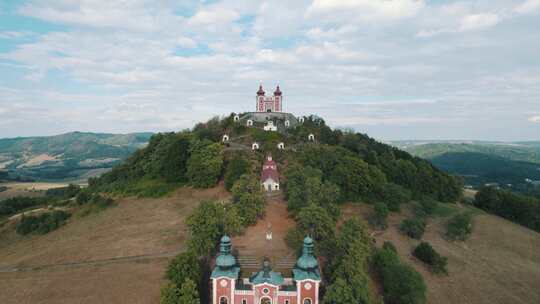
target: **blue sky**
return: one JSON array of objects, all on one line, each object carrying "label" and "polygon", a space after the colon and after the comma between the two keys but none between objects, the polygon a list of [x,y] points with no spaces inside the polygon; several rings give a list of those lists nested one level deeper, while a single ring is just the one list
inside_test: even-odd
[{"label": "blue sky", "polygon": [[300,115],[314,113],[324,117],[331,126],[358,130],[382,140],[424,139],[540,140],[540,0],[479,0],[471,1],[385,0],[239,1],[64,0],[22,1],[0,0],[0,137],[48,135],[72,131],[121,132],[180,130],[216,115],[253,110],[255,93],[260,82],[270,93],[278,82],[284,94],[284,110]]}]

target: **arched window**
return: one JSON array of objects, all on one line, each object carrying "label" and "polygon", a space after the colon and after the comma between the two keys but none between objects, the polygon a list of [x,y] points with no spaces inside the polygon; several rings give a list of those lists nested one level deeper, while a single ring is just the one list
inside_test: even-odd
[{"label": "arched window", "polygon": [[312,304],[312,303],[311,299],[307,298],[305,300],[304,298],[303,304]]},{"label": "arched window", "polygon": [[228,299],[225,297],[221,297],[219,303],[220,304],[228,304]]}]

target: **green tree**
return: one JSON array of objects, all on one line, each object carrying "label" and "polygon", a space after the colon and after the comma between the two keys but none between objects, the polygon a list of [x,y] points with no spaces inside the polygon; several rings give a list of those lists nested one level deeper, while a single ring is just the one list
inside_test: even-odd
[{"label": "green tree", "polygon": [[333,250],[329,256],[331,261],[329,266],[327,266],[332,282],[337,282],[338,278],[346,281],[351,289],[354,300],[352,303],[370,303],[371,296],[369,290],[368,263],[372,250],[371,240],[366,226],[359,218],[354,218],[344,222],[341,229]]},{"label": "green tree", "polygon": [[410,201],[411,197],[411,193],[406,189],[396,184],[392,183],[386,183],[383,187],[381,194],[381,198],[386,204],[389,210],[389,211],[396,212],[400,211],[400,206]]},{"label": "green tree", "polygon": [[175,284],[171,283],[162,286],[160,293],[160,304],[177,304],[179,303],[180,295],[180,290]]},{"label": "green tree", "polygon": [[193,252],[187,251],[176,256],[170,263],[166,271],[166,277],[179,288],[187,280],[194,282],[200,282],[202,274],[202,269],[201,264],[196,255]]},{"label": "green tree", "polygon": [[192,280],[188,279],[186,279],[181,288],[179,294],[178,304],[200,304],[200,302],[196,285]]},{"label": "green tree", "polygon": [[233,198],[232,199],[242,223],[245,226],[255,224],[258,218],[262,217],[264,215],[265,201],[258,179],[252,175],[245,174],[241,176],[239,180],[234,185],[232,189]]},{"label": "green tree", "polygon": [[310,234],[315,240],[319,242],[322,251],[325,255],[329,254],[332,250],[335,234],[335,223],[331,217],[324,208],[314,205],[309,206],[301,209],[297,217],[297,228],[305,235]]},{"label": "green tree", "polygon": [[380,276],[383,287],[384,299],[385,303],[408,304],[423,304],[426,300],[426,286],[422,277],[414,268],[401,262],[392,243],[386,242],[381,249],[378,249],[373,259],[373,264],[375,269]]},{"label": "green tree", "polygon": [[338,277],[333,283],[329,285],[323,300],[323,304],[346,304],[357,303],[350,285],[344,280]]},{"label": "green tree", "polygon": [[209,256],[215,248],[219,239],[223,235],[224,229],[224,220],[223,222],[225,208],[223,204],[211,201],[204,201],[197,207],[187,219],[186,221],[191,233],[191,238],[189,241],[189,248],[195,252],[199,256]]},{"label": "green tree", "polygon": [[224,182],[226,189],[230,191],[237,180],[244,174],[248,173],[249,169],[249,163],[246,159],[245,155],[238,153],[228,162],[224,177]]},{"label": "green tree", "polygon": [[196,140],[192,142],[191,155],[187,163],[187,174],[193,186],[199,188],[208,188],[216,185],[221,174],[223,164],[222,147],[219,143],[212,143],[205,141],[200,141]]}]

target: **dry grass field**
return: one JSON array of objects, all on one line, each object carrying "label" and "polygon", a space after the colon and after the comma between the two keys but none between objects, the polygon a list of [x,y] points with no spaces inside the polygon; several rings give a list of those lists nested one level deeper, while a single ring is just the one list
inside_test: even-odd
[{"label": "dry grass field", "polygon": [[[0,229],[0,303],[159,303],[159,290],[168,259],[181,251],[187,237],[184,219],[200,201],[208,199],[224,199],[229,196],[222,187],[204,190],[180,189],[168,197],[157,199],[143,199],[127,198],[118,200],[117,205],[100,213],[81,218],[72,218],[64,227],[43,236],[18,236],[9,225]],[[10,272],[16,268],[20,270]]]},{"label": "dry grass field", "polygon": [[[28,196],[33,197],[45,195],[43,190],[50,189],[52,185],[60,187],[65,186],[64,184],[55,184],[45,183],[47,184],[39,183],[0,183],[0,186],[4,186],[7,187],[7,190],[0,192],[0,200],[1,200],[18,196]],[[46,185],[50,187],[46,188]]]},{"label": "dry grass field", "polygon": [[[402,260],[414,266],[423,276],[428,287],[428,304],[450,304],[459,303],[482,304],[505,304],[509,303],[524,304],[531,304],[540,303],[540,234],[498,217],[479,212],[474,218],[474,230],[470,238],[464,242],[451,242],[444,239],[445,226],[446,218],[434,218],[429,221],[423,240],[428,242],[442,255],[448,257],[448,276],[441,276],[432,274],[423,263],[414,258],[411,254],[412,249],[420,242],[409,238],[398,231],[399,222],[406,216],[393,214],[389,217],[389,228],[383,232],[373,232],[379,247],[386,241],[392,241],[397,248]],[[343,210],[346,217],[357,215],[367,218],[371,211],[368,205],[354,205],[348,204]]]}]

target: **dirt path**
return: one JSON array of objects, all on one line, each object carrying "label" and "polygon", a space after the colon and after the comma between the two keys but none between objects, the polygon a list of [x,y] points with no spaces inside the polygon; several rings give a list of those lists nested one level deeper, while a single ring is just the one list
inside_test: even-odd
[{"label": "dirt path", "polygon": [[[252,226],[248,227],[243,235],[232,238],[233,248],[239,251],[239,257],[248,257],[254,259],[255,265],[252,266],[256,269],[247,267],[247,269],[255,271],[259,268],[263,258],[266,257],[270,259],[272,265],[277,266],[282,262],[294,256],[294,252],[289,249],[285,242],[285,236],[288,230],[296,225],[294,220],[288,217],[286,204],[281,195],[273,197],[267,197],[267,203],[265,217]],[[272,240],[266,240],[266,234],[269,228],[269,224],[272,232]],[[278,269],[284,271],[288,271],[291,269]]]}]

